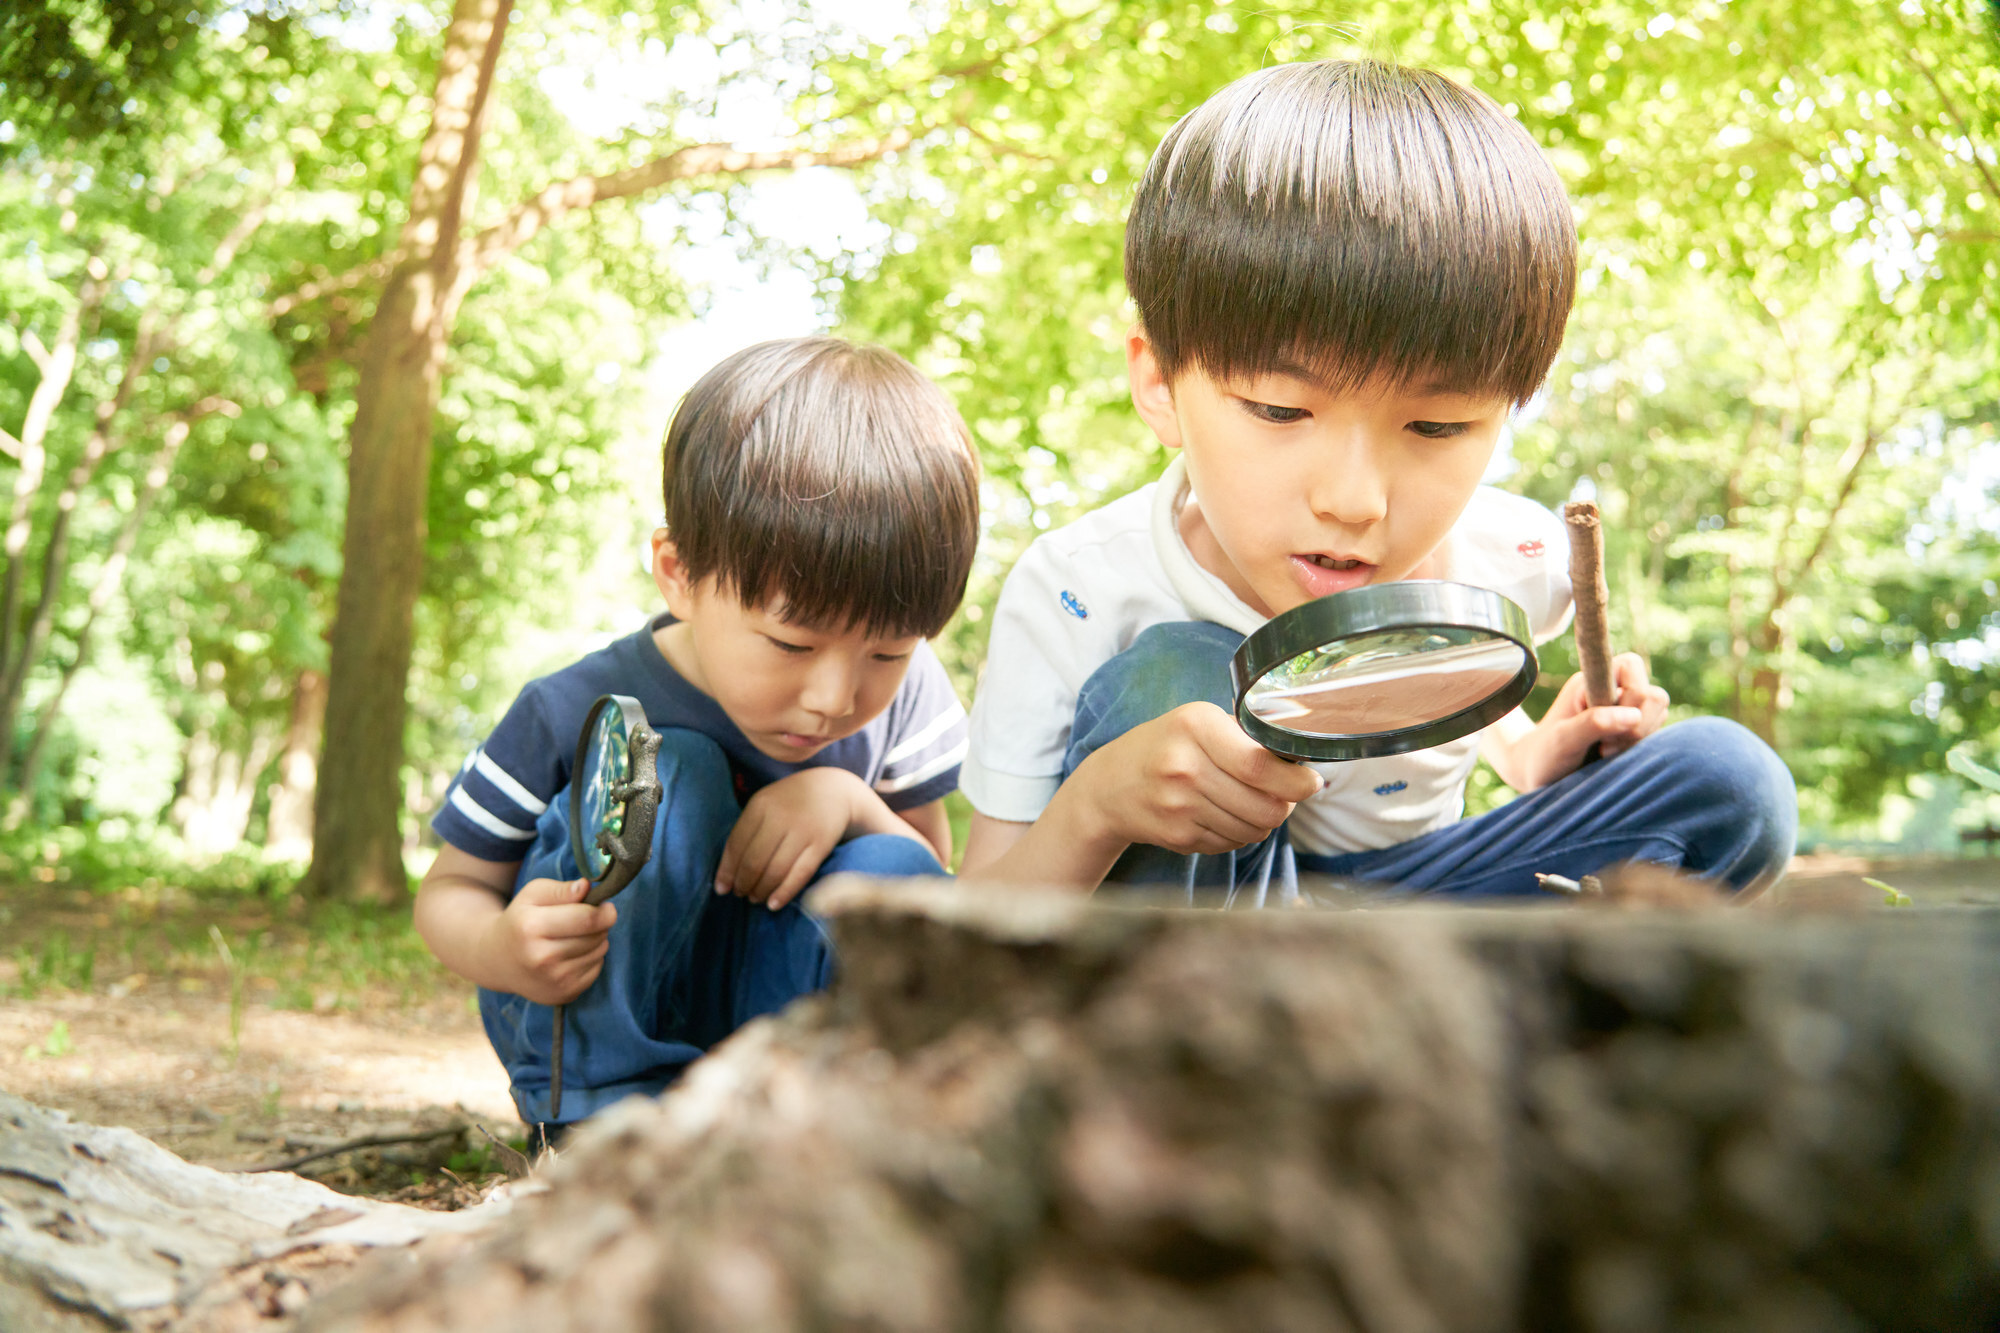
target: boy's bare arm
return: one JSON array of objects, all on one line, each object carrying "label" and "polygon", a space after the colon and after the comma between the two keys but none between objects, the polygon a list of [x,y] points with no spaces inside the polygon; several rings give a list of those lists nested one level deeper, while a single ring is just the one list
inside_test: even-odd
[{"label": "boy's bare arm", "polygon": [[727,842],[717,871],[716,892],[735,893],[778,910],[798,895],[839,842],[865,834],[885,834],[910,838],[928,846],[946,866],[951,852],[949,824],[940,800],[905,812],[893,811],[861,777],[847,770],[828,766],[802,769],[759,790],[749,799]]},{"label": "boy's bare arm", "polygon": [[961,875],[1015,884],[1046,884],[1092,891],[1126,847],[1138,842],[1188,853],[1218,853],[1255,842],[1283,823],[1297,803],[1322,787],[1317,773],[1274,755],[1250,739],[1227,713],[1210,703],[1186,704],[1129,732],[1089,756],[1064,783],[1032,826],[974,816]]},{"label": "boy's bare arm", "polygon": [[415,926],[432,951],[449,969],[485,988],[514,993],[541,1004],[566,1003],[586,990],[600,972],[616,910],[611,902],[592,906],[582,903],[585,881],[532,880],[508,901],[519,864],[487,861],[448,845],[443,848],[419,888],[414,910]]}]

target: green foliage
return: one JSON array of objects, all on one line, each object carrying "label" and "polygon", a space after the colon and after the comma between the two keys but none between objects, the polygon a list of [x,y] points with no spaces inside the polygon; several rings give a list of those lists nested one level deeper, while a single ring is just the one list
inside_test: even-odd
[{"label": "green foliage", "polygon": [[1955,748],[1947,754],[1947,764],[1952,771],[1972,780],[1989,791],[2000,793],[2000,773],[1988,768],[1972,759],[1964,748]]},{"label": "green foliage", "polygon": [[[1587,484],[1607,511],[1616,637],[1646,652],[1683,709],[1729,713],[1772,735],[1798,775],[1812,823],[1864,818],[1960,744],[2000,732],[2000,370],[1989,352],[2000,332],[2000,39],[1977,0],[1696,0],[1669,13],[1637,0],[1482,0],[1457,7],[1199,0],[939,0],[907,35],[872,42],[805,6],[522,2],[500,67],[473,221],[484,226],[547,181],[619,170],[708,136],[719,105],[762,97],[813,143],[910,131],[916,142],[859,180],[876,238],[811,260],[842,329],[904,350],[954,392],[986,459],[986,532],[967,608],[938,647],[970,695],[999,581],[1032,537],[1155,476],[1166,457],[1126,406],[1121,228],[1134,185],[1161,133],[1214,89],[1271,61],[1364,53],[1437,67],[1494,95],[1548,148],[1574,195],[1583,242],[1582,296],[1548,392],[1519,423],[1505,484],[1553,505]],[[103,883],[200,882],[174,837],[205,807],[256,840],[301,685],[323,667],[339,557],[355,367],[425,131],[443,7],[350,1],[24,0],[0,17],[0,428],[19,427],[42,375],[36,360],[103,273],[29,514],[21,580],[31,595],[49,569],[44,541],[103,407],[112,448],[73,501],[69,561],[10,747],[18,761],[56,698],[63,700],[16,839],[0,838],[0,873],[68,872]],[[552,225],[472,290],[460,316],[436,426],[409,738],[411,807],[422,810],[518,685],[651,602],[632,557],[655,505],[646,476],[668,405],[646,401],[642,372],[661,324],[695,308],[674,267],[693,219],[720,217],[751,254],[777,255],[737,214],[743,187],[704,180]],[[601,127],[571,123],[552,91],[671,49],[678,78]],[[190,423],[121,573],[112,555],[176,420]],[[277,891],[291,872],[247,855],[216,860],[206,882]],[[165,339],[152,358],[133,359],[143,331]],[[1482,777],[1474,806],[1504,797]]]},{"label": "green foliage", "polygon": [[1882,892],[1884,896],[1884,905],[1890,907],[1906,907],[1914,905],[1914,898],[1879,879],[1864,877],[1863,882],[1870,887]]},{"label": "green foliage", "polygon": [[38,948],[20,948],[14,952],[17,974],[14,989],[20,998],[32,999],[48,988],[87,993],[93,984],[96,964],[95,946],[75,946],[66,932],[56,931],[46,938]]},{"label": "green foliage", "polygon": [[[1574,196],[1582,241],[1582,290],[1562,359],[1516,436],[1508,485],[1553,505],[1586,486],[1606,509],[1615,637],[1647,653],[1683,710],[1732,714],[1774,738],[1800,779],[1806,816],[1822,828],[1868,815],[1912,774],[1937,771],[1951,743],[2000,726],[1999,364],[1993,361],[2000,266],[2000,44],[1993,14],[1970,0],[1856,0],[1808,10],[1770,0],[1660,8],[1621,0],[1492,0],[1456,7],[1348,6],[1332,24],[1317,5],[963,3],[915,49],[828,73],[832,96],[862,101],[926,66],[966,71],[925,86],[950,122],[869,189],[889,236],[878,249],[829,261],[846,329],[896,345],[950,385],[981,443],[988,469],[988,543],[947,656],[969,686],[997,582],[1027,540],[1155,474],[1164,459],[1126,407],[1120,339],[1131,317],[1119,276],[1123,216],[1140,171],[1165,128],[1219,86],[1272,60],[1365,54],[1438,68],[1495,96],[1547,148]],[[1544,669],[1560,676],[1572,669],[1567,642],[1550,645]]]}]

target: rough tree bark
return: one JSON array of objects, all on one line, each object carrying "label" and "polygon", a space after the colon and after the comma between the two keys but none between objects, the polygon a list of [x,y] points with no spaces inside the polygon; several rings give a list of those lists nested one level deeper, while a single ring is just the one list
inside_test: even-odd
[{"label": "rough tree bark", "polygon": [[472,274],[461,262],[458,237],[473,187],[482,124],[511,9],[511,0],[457,0],[439,65],[431,126],[420,155],[401,247],[404,256],[390,274],[364,342],[350,442],[343,562],[332,634],[325,749],[315,797],[315,856],[305,887],[313,895],[368,901],[396,901],[406,894],[398,804],[414,607],[421,582],[427,488],[433,423],[452,323]]},{"label": "rough tree bark", "polygon": [[549,1176],[552,1188],[458,1254],[380,1268],[307,1308],[302,1329],[390,1333],[838,1328],[925,1329],[1671,1330],[1752,1331],[1993,1327],[2000,1301],[2000,932],[1995,915],[1912,911],[1859,916],[1534,910],[1209,913],[1131,910],[1043,897],[850,883],[823,888],[820,908],[834,911],[845,972],[834,994],[743,1030],[661,1102],[626,1102],[586,1130]]}]

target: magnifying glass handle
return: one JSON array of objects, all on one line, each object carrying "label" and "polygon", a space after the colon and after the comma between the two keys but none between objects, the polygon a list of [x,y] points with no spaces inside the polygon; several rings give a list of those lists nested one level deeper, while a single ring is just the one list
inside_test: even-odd
[{"label": "magnifying glass handle", "polygon": [[566,1005],[558,1004],[552,1007],[553,1027],[551,1054],[551,1073],[550,1120],[559,1122],[562,1102],[563,1080],[562,1071]]}]

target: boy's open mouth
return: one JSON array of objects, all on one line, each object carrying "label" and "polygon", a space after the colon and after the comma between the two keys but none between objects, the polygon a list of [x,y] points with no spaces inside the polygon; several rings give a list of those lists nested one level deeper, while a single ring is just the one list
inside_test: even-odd
[{"label": "boy's open mouth", "polygon": [[1311,598],[1322,597],[1363,585],[1369,581],[1376,569],[1373,564],[1356,558],[1340,558],[1318,553],[1296,554],[1291,557],[1292,572],[1302,590]]}]

